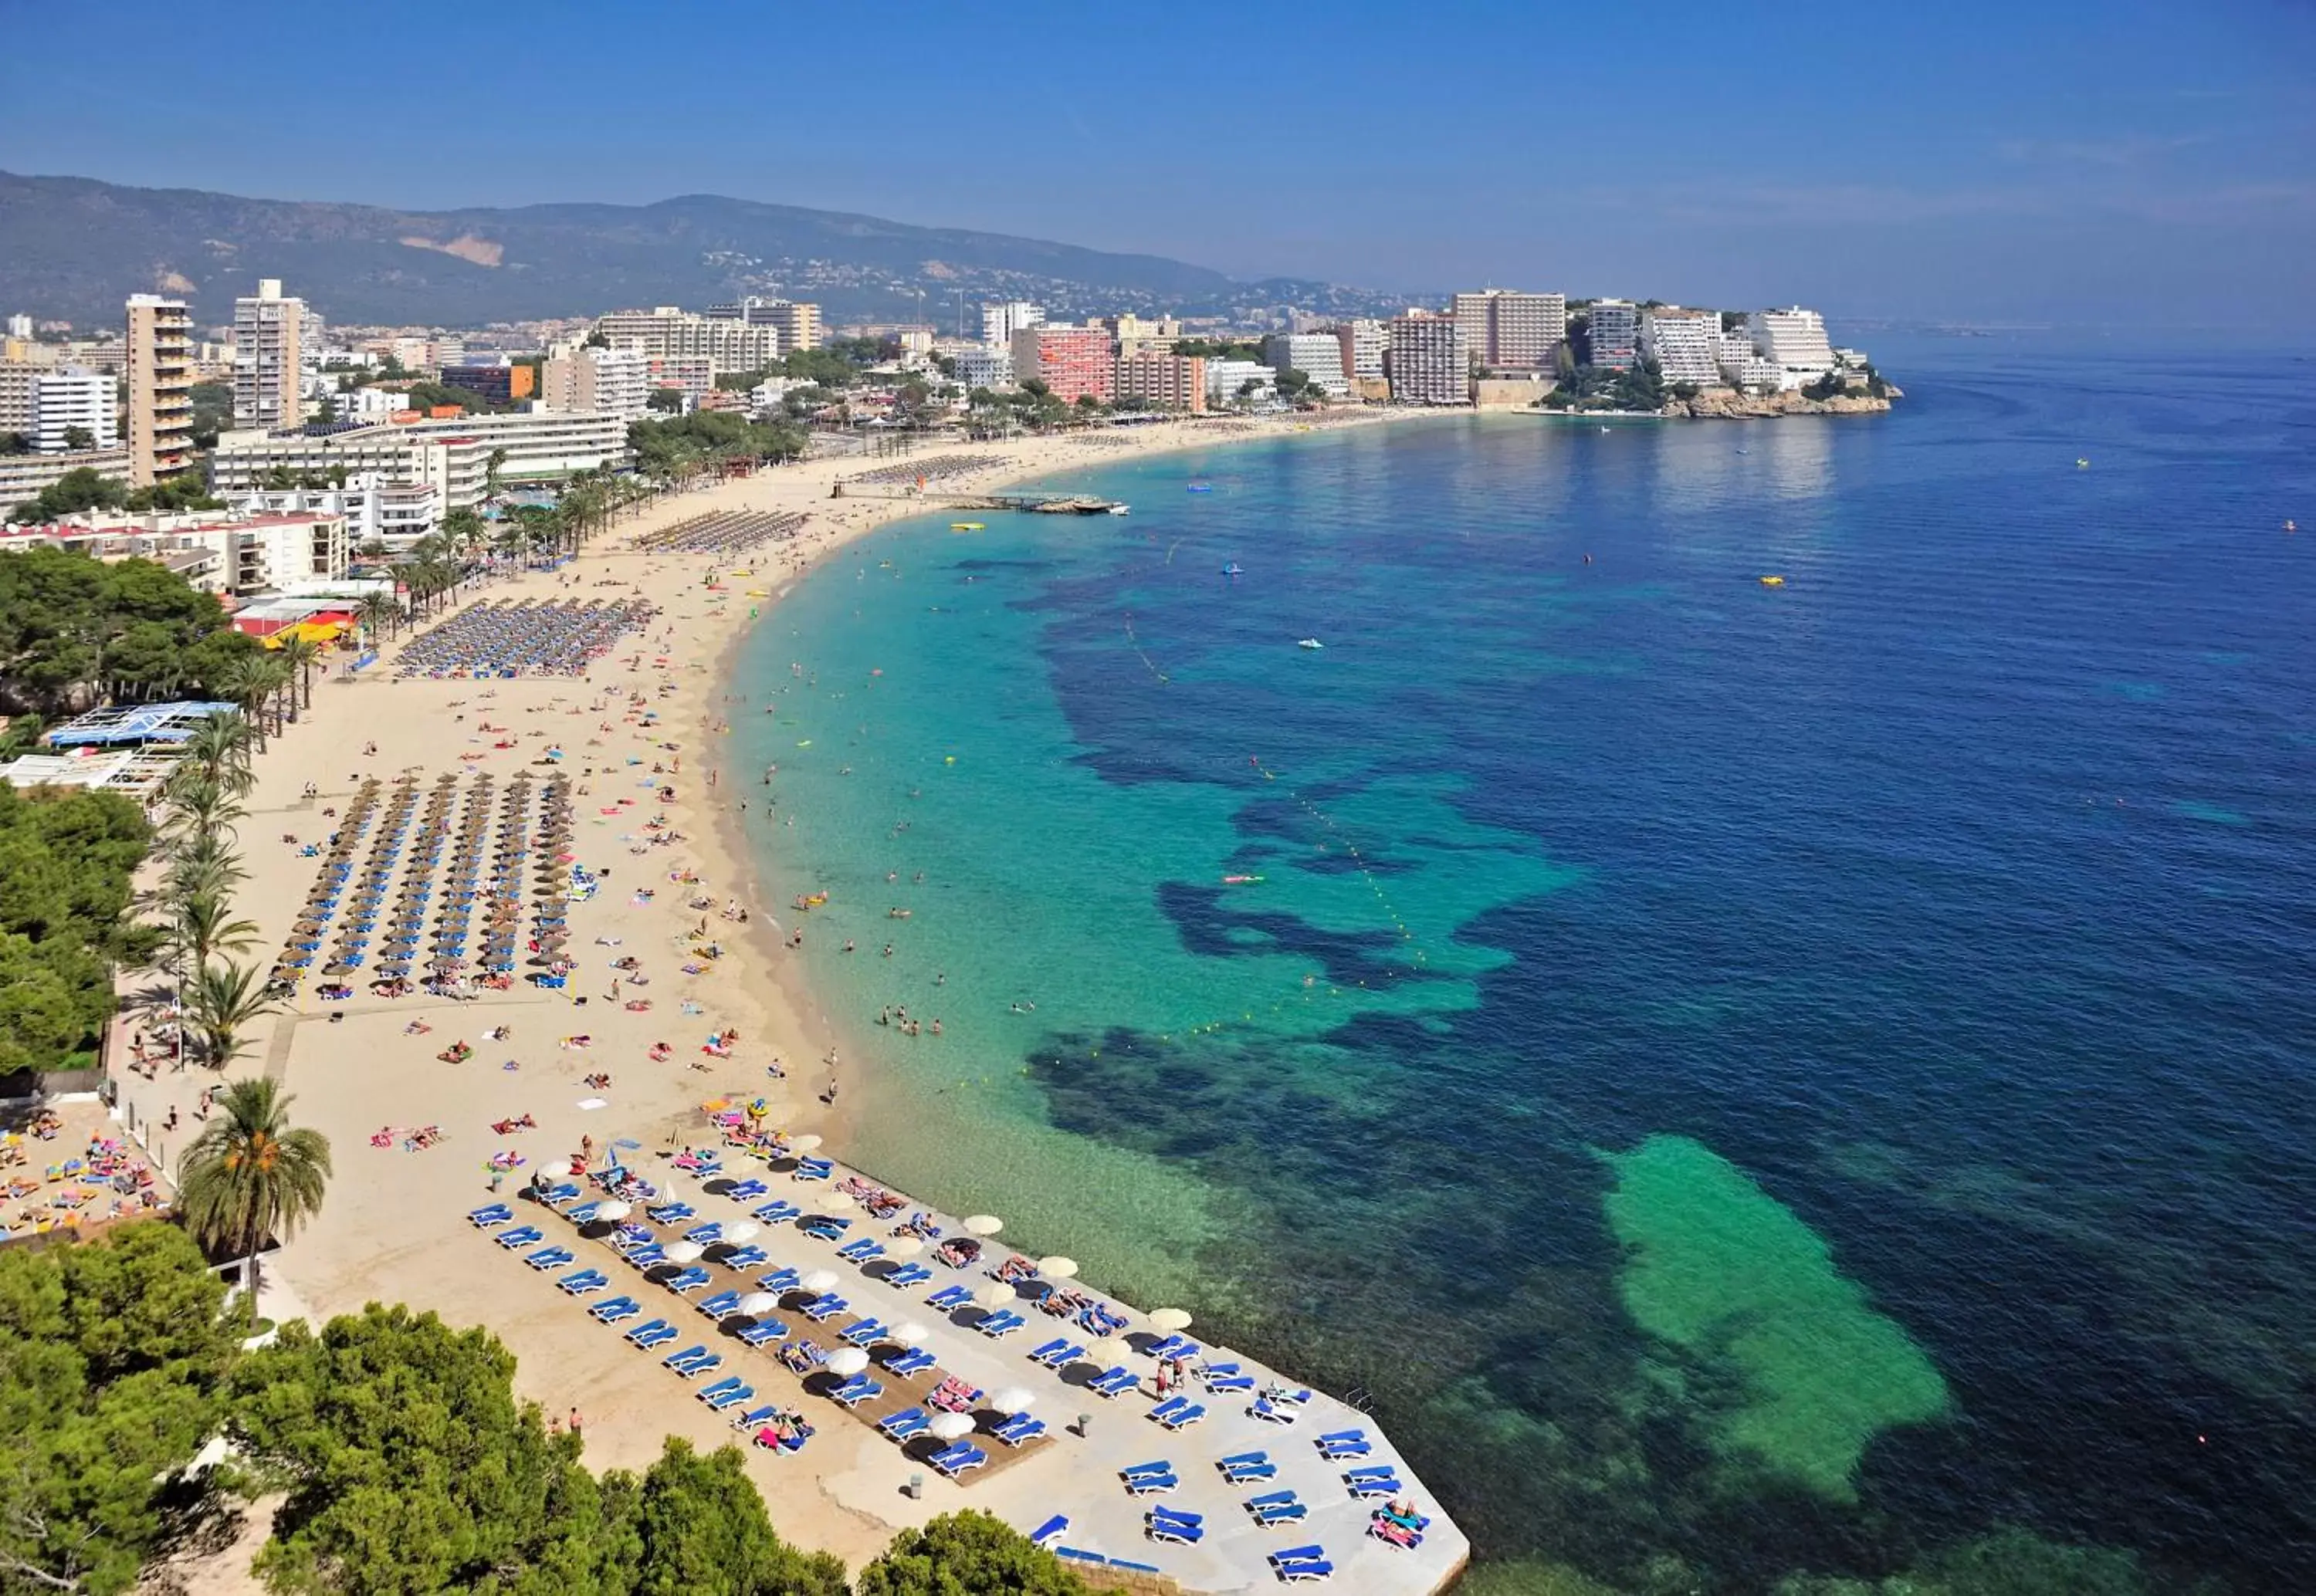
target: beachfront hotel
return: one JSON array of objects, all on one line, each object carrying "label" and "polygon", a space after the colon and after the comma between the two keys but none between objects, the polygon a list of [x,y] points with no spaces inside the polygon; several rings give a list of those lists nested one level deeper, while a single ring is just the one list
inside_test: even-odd
[{"label": "beachfront hotel", "polygon": [[1470,398],[1470,359],[1463,331],[1454,318],[1415,310],[1387,322],[1386,367],[1394,402],[1411,404],[1453,405],[1467,403]]},{"label": "beachfront hotel", "polygon": [[1263,341],[1264,361],[1273,371],[1282,373],[1289,369],[1302,370],[1329,398],[1345,398],[1350,395],[1351,385],[1342,368],[1340,344],[1332,333],[1272,333]]},{"label": "beachfront hotel", "polygon": [[1607,298],[1592,301],[1589,315],[1589,365],[1619,370],[1631,369],[1637,357],[1639,327],[1637,307],[1629,300]]},{"label": "beachfront hotel", "polygon": [[1015,331],[1011,339],[1012,361],[1017,380],[1025,382],[1034,377],[1044,381],[1056,397],[1067,403],[1087,395],[1107,403],[1112,395],[1115,365],[1109,332],[1105,328],[1038,324]]},{"label": "beachfront hotel", "polygon": [[129,296],[126,303],[127,361],[125,366],[128,439],[131,487],[145,487],[185,471],[193,465],[192,386],[192,332],[190,310],[183,301],[141,293]]},{"label": "beachfront hotel", "polygon": [[1485,368],[1541,369],[1552,367],[1557,348],[1566,336],[1566,301],[1563,294],[1521,292],[1490,288],[1476,292],[1458,292],[1453,297],[1451,314],[1463,332],[1469,358]]},{"label": "beachfront hotel", "polygon": [[1669,383],[1691,383],[1702,386],[1716,386],[1722,381],[1718,356],[1720,317],[1718,312],[1653,306],[1643,310],[1641,320],[1640,353],[1658,362],[1663,380]]},{"label": "beachfront hotel", "polygon": [[555,482],[624,459],[628,422],[619,415],[537,410],[508,414],[476,414],[440,419],[416,417],[312,436],[302,433],[232,432],[221,435],[210,462],[215,489],[225,497],[268,489],[276,472],[375,474],[387,482],[427,483],[438,489],[445,510],[476,506],[486,492],[493,451],[506,451],[498,476],[508,483]]},{"label": "beachfront hotel", "polygon": [[1117,403],[1154,405],[1202,415],[1207,409],[1207,362],[1204,357],[1187,357],[1166,353],[1123,354],[1117,361],[1115,393]]},{"label": "beachfront hotel", "polygon": [[1746,322],[1753,350],[1777,371],[1780,388],[1796,389],[1826,376],[1836,363],[1821,314],[1796,306],[1783,310],[1767,309],[1751,313]]}]

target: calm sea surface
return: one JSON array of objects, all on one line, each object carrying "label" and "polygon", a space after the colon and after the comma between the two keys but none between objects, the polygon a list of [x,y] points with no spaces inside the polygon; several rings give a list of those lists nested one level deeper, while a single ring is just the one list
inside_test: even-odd
[{"label": "calm sea surface", "polygon": [[[2274,355],[2214,364],[2001,341],[1876,344],[1911,396],[1893,416],[1734,426],[1448,419],[1173,456],[1068,480],[1134,504],[1127,519],[992,516],[965,535],[942,516],[883,534],[814,575],[746,645],[729,748],[779,898],[825,890],[801,957],[851,1044],[846,1086],[875,1106],[863,1162],[950,1208],[996,1210],[1023,1250],[1075,1255],[1092,1280],[1340,1391],[1358,1387],[1484,1553],[1475,1590],[1813,1592],[1910,1573],[1918,1591],[2299,1590],[2316,1565],[2316,363]],[[875,1022],[896,1005],[927,1025],[914,1040]]]}]

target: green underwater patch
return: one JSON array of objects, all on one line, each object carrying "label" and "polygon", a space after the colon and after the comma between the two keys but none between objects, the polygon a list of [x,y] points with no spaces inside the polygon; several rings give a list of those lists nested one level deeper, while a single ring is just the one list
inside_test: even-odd
[{"label": "green underwater patch", "polygon": [[1728,1462],[1768,1470],[1834,1501],[1853,1501],[1857,1467],[1872,1438],[1882,1430],[1935,1418],[1948,1406],[1948,1393],[1936,1368],[1896,1321],[1873,1308],[1861,1287],[1839,1273],[1827,1244],[1740,1169],[1698,1142],[1676,1136],[1652,1136],[1627,1153],[1606,1155],[1617,1179],[1605,1201],[1608,1223],[1628,1255],[1617,1285],[1626,1309],[1643,1330],[1679,1348],[1727,1382],[1727,1394],[1713,1401],[1702,1424],[1714,1451]]}]

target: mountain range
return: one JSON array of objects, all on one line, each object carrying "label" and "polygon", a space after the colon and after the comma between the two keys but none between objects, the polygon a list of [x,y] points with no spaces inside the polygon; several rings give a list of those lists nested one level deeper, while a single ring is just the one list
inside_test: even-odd
[{"label": "mountain range", "polygon": [[421,211],[120,186],[86,178],[0,175],[0,307],[85,326],[118,324],[128,293],[160,292],[186,298],[201,325],[230,321],[233,299],[273,277],[334,324],[466,326],[669,304],[695,308],[745,293],[818,302],[826,322],[925,320],[977,333],[981,301],[1029,298],[1064,316],[1123,312],[1236,316],[1287,305],[1327,315],[1370,315],[1405,303],[1404,297],[1296,279],[1243,281],[1177,260],[708,195],[686,196],[642,206],[577,203]]}]

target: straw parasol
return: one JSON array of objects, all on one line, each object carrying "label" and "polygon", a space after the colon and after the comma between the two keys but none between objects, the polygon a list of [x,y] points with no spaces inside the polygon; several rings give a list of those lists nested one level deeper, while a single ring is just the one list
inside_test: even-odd
[{"label": "straw parasol", "polygon": [[870,1361],[868,1352],[856,1347],[846,1347],[834,1352],[826,1361],[824,1367],[833,1373],[848,1378],[861,1372],[868,1367]]},{"label": "straw parasol", "polygon": [[1089,1360],[1098,1362],[1115,1362],[1131,1350],[1131,1343],[1123,1335],[1110,1335],[1098,1338],[1087,1344],[1086,1355]]},{"label": "straw parasol", "polygon": [[841,1214],[858,1206],[855,1200],[848,1194],[839,1191],[831,1190],[821,1193],[816,1199],[816,1205],[822,1211],[832,1214]]},{"label": "straw parasol", "polygon": [[1076,1276],[1080,1267],[1075,1260],[1061,1255],[1050,1255],[1038,1261],[1037,1269],[1039,1274],[1050,1280],[1065,1280]]},{"label": "straw parasol", "polygon": [[886,1253],[892,1257],[904,1259],[915,1256],[924,1251],[926,1244],[919,1237],[913,1236],[904,1236],[891,1239],[886,1245]]},{"label": "straw parasol", "polygon": [[1016,1386],[1005,1388],[995,1393],[990,1399],[991,1405],[997,1411],[1010,1414],[1017,1414],[1029,1410],[1035,1404],[1035,1395],[1027,1388]]},{"label": "straw parasol", "polygon": [[788,1138],[789,1148],[797,1153],[808,1153],[816,1149],[823,1145],[824,1138],[816,1133],[807,1133]]},{"label": "straw parasol", "polygon": [[1010,1282],[998,1281],[983,1287],[975,1293],[973,1300],[980,1306],[993,1309],[1000,1308],[1018,1299],[1017,1289]]},{"label": "straw parasol", "polygon": [[995,1216],[984,1214],[975,1214],[962,1220],[962,1228],[970,1234],[984,1237],[995,1236],[1003,1228],[1002,1221]]},{"label": "straw parasol", "polygon": [[975,1427],[974,1419],[967,1414],[943,1412],[932,1417],[929,1427],[931,1433],[941,1440],[958,1440],[973,1432]]},{"label": "straw parasol", "polygon": [[1147,1315],[1152,1326],[1162,1331],[1174,1332],[1187,1329],[1193,1322],[1193,1317],[1186,1310],[1171,1308],[1162,1308]]}]

